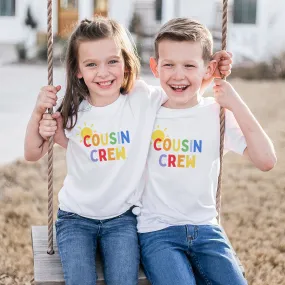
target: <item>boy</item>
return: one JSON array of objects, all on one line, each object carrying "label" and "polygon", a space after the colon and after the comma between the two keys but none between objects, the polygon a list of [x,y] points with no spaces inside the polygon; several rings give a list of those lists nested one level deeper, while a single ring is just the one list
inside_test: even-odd
[{"label": "boy", "polygon": [[199,93],[202,81],[211,78],[217,64],[212,59],[212,37],[209,31],[198,22],[184,18],[169,20],[160,30],[155,40],[155,58],[151,58],[150,63],[153,74],[158,78],[169,99],[158,111],[146,168],[146,183],[142,201],[142,210],[138,220],[138,230],[140,239],[142,260],[147,276],[152,284],[159,285],[211,284],[228,285],[248,284],[239,269],[229,245],[216,219],[217,214],[215,201],[219,168],[219,158],[220,128],[219,115],[220,105],[226,108],[225,150],[230,150],[249,158],[256,167],[266,172],[274,166],[276,159],[272,143],[239,95],[228,82],[216,78],[214,88],[215,98],[202,98]]}]

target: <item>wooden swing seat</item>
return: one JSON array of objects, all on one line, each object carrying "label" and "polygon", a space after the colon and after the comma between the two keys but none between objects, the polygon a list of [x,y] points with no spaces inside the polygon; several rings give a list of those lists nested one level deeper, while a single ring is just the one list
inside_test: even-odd
[{"label": "wooden swing seat", "polygon": [[[54,249],[55,253],[52,255],[47,254],[47,243],[48,231],[47,226],[32,226],[32,243],[34,262],[34,285],[65,285],[60,259],[58,253],[58,248],[56,242],[55,227],[54,230]],[[96,268],[98,277],[97,284],[100,285],[105,285],[103,274],[102,263],[99,254],[96,258]],[[139,275],[139,285],[150,285],[141,267],[140,266]],[[239,260],[235,252],[234,253],[237,261],[244,275],[244,269]]]},{"label": "wooden swing seat", "polygon": [[[34,262],[34,285],[63,285],[65,284],[62,270],[62,266],[60,260],[56,240],[55,227],[54,230],[54,254],[52,255],[47,254],[48,234],[48,230],[47,226],[32,226],[32,243]],[[96,257],[96,269],[98,277],[97,281],[97,285],[107,285],[104,281],[102,263],[99,254]],[[139,273],[139,285],[150,285],[141,267]]]}]

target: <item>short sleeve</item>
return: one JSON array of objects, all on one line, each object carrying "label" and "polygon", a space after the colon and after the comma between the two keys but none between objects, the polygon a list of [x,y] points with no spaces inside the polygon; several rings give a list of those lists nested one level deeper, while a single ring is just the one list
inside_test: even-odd
[{"label": "short sleeve", "polygon": [[243,155],[244,151],[247,146],[245,138],[234,116],[232,112],[226,109],[226,115],[225,113],[226,118],[225,127],[225,150],[228,151],[232,151],[238,154]]},{"label": "short sleeve", "polygon": [[158,110],[161,106],[162,105],[168,100],[168,98],[165,92],[162,88],[163,87],[157,86],[153,86],[149,85],[149,87],[150,93],[153,98],[158,98],[158,102],[157,107]]},{"label": "short sleeve", "polygon": [[168,98],[163,89],[159,86],[155,86],[149,85],[143,80],[137,80],[134,86],[134,87],[129,94],[132,102],[136,105],[136,104],[140,104],[142,106],[144,103],[149,106],[149,105],[156,111],[166,102]]}]

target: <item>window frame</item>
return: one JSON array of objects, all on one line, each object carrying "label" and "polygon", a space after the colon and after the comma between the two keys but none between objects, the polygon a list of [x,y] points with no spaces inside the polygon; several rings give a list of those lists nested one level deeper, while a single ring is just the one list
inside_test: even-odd
[{"label": "window frame", "polygon": [[233,23],[236,24],[242,24],[255,25],[257,22],[257,15],[258,1],[256,0],[234,0],[233,7],[233,15],[232,13],[233,19]]},{"label": "window frame", "polygon": [[[16,15],[16,0],[0,0],[0,17],[15,17]],[[6,2],[7,8],[10,3],[10,11],[8,11],[8,12],[12,12],[10,14],[2,14],[3,9],[2,11],[1,7],[2,9],[2,2],[5,6],[4,2],[5,4]],[[8,10],[4,11],[7,13],[7,11]]]},{"label": "window frame", "polygon": [[162,11],[163,1],[161,0],[155,0],[155,17],[156,21],[157,21],[161,22],[162,18]]}]

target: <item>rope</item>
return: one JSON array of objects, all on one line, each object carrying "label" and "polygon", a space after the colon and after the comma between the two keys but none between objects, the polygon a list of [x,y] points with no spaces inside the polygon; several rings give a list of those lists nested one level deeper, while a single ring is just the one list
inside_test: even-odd
[{"label": "rope", "polygon": [[[54,254],[53,245],[53,137],[50,137],[49,141],[48,150],[48,248],[47,253],[51,255]],[[48,64],[48,85],[53,85],[53,42],[52,19],[52,0],[48,0],[47,5],[47,11],[48,15],[47,20],[47,32],[48,50],[47,54],[48,60],[47,58]],[[54,109],[48,108],[48,113],[52,114]]]},{"label": "rope", "polygon": [[[221,222],[221,184],[222,180],[223,158],[224,145],[225,125],[225,110],[222,106],[220,109],[220,170],[218,179],[218,183],[216,197],[216,209],[218,214],[217,218],[220,225]],[[228,0],[223,0],[223,7],[222,28],[222,50],[226,50],[227,42],[227,28],[228,6]],[[222,79],[226,80],[225,76],[223,75],[222,74]]]}]

